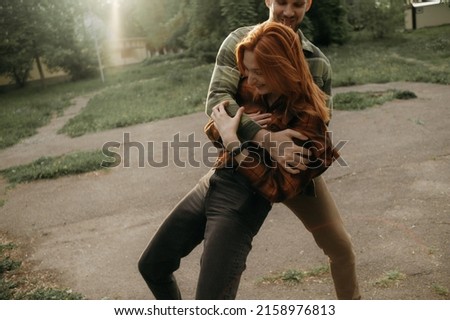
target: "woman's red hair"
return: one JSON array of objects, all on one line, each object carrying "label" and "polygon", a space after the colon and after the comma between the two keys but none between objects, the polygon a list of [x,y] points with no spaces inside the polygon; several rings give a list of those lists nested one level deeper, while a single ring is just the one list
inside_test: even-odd
[{"label": "woman's red hair", "polygon": [[329,120],[329,113],[326,103],[326,96],[314,82],[302,50],[299,36],[290,28],[280,23],[272,22],[265,22],[255,27],[238,45],[236,49],[236,56],[240,73],[244,75],[246,70],[243,62],[244,54],[246,50],[253,52],[259,68],[263,74],[267,85],[272,88],[273,93],[283,95],[286,99],[287,103],[286,112],[299,115],[303,112],[318,116],[327,124]]}]

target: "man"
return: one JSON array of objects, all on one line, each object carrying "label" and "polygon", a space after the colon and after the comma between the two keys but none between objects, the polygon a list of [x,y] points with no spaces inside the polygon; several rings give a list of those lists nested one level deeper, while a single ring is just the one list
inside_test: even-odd
[{"label": "man", "polygon": [[[345,228],[335,203],[322,177],[314,179],[313,195],[301,194],[284,202],[287,207],[294,212],[312,234],[317,244],[329,258],[331,271],[338,299],[359,299],[360,295],[355,270],[355,258],[350,237]],[[243,116],[237,133],[241,141],[254,141],[259,143],[268,150],[273,158],[289,172],[294,174],[305,169],[306,164],[299,155],[307,151],[291,142],[293,138],[306,139],[303,135],[288,129],[280,132],[270,132],[264,129],[264,123],[269,115],[265,114]],[[331,68],[328,60],[322,52],[304,37],[298,28],[312,4],[312,0],[264,0],[269,10],[269,20],[282,23],[297,31],[302,41],[303,50],[307,59],[315,82],[322,90],[330,96],[328,107],[332,108],[331,89]],[[206,106],[206,111],[209,116],[214,106],[223,103],[228,104],[227,110],[233,117],[239,107],[234,100],[240,76],[235,61],[235,46],[254,26],[240,28],[233,32],[224,40],[218,53],[216,63],[210,84]],[[207,176],[200,183],[208,183]]]}]

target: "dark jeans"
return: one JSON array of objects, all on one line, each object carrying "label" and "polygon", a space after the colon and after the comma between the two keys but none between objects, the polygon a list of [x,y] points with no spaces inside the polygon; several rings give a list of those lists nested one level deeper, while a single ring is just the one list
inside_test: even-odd
[{"label": "dark jeans", "polygon": [[181,299],[181,295],[173,273],[179,268],[181,258],[185,257],[198,245],[204,240],[204,245],[196,294],[196,299],[235,299],[241,276],[246,267],[246,259],[252,247],[253,237],[257,234],[271,207],[270,202],[254,192],[242,176],[230,169],[220,169],[215,172],[208,181],[201,180],[178,204],[169,215],[160,227],[141,256],[138,266],[140,272],[156,299]]}]

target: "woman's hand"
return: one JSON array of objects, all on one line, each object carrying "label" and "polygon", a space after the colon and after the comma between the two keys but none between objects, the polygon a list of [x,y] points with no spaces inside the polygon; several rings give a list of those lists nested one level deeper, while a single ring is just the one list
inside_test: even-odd
[{"label": "woman's hand", "polygon": [[255,122],[259,124],[262,128],[266,128],[268,123],[270,123],[272,114],[270,113],[262,113],[259,111],[255,113],[246,113],[245,115],[247,116]]},{"label": "woman's hand", "polygon": [[239,108],[235,116],[231,118],[226,111],[225,103],[221,103],[212,108],[211,118],[213,119],[216,128],[219,132],[222,139],[224,145],[227,150],[231,151],[235,147],[239,146],[240,143],[237,135],[237,131],[244,109],[243,107]]}]

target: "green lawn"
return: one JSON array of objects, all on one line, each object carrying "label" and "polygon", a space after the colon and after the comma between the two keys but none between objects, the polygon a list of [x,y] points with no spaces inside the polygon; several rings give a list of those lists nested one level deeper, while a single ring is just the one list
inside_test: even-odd
[{"label": "green lawn", "polygon": [[450,29],[450,25],[440,27],[420,29],[413,32],[404,32],[390,39],[380,40],[375,41],[361,35],[355,35],[350,43],[340,47],[334,46],[323,50],[330,59],[333,69],[333,87],[369,83],[384,83],[398,81],[425,82],[445,84],[450,84]]},{"label": "green lawn", "polygon": [[165,70],[152,77],[144,74],[149,69],[160,67],[160,64],[143,67],[142,75],[147,77],[138,80],[120,83],[109,87],[102,91],[89,101],[88,105],[79,115],[72,119],[62,128],[61,132],[73,137],[82,135],[88,132],[92,132],[119,127],[124,127],[135,124],[187,114],[203,110],[206,97],[207,89],[213,66],[209,65],[202,65],[196,66],[194,60],[179,60],[164,64]]}]

